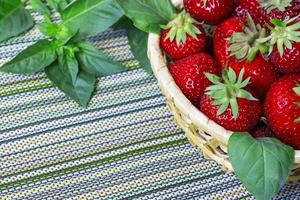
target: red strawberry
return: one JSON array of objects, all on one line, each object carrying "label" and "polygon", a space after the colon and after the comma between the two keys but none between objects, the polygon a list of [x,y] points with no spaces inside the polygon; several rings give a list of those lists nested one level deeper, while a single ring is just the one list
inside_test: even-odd
[{"label": "red strawberry", "polygon": [[292,146],[296,149],[300,149],[300,86],[297,84],[300,83],[300,74],[290,74],[285,76],[272,85],[266,97],[264,105],[264,110],[266,117],[267,121],[277,137],[284,142]]},{"label": "red strawberry", "polygon": [[276,80],[276,73],[271,62],[267,61],[262,57],[261,53],[265,53],[268,49],[257,40],[265,37],[265,30],[258,26],[256,27],[250,16],[248,14],[248,22],[242,18],[234,17],[229,19],[225,21],[221,24],[217,26],[214,35],[214,52],[216,60],[223,69],[229,66],[238,74],[243,67],[245,70],[245,77],[251,77],[252,83],[248,86],[262,99],[272,83]]},{"label": "red strawberry", "polygon": [[205,31],[201,25],[192,18],[188,14],[184,12],[180,13],[176,19],[172,21],[167,25],[162,27],[166,30],[164,30],[161,37],[160,44],[162,48],[171,58],[175,60],[183,58],[193,54],[198,53],[204,50],[206,45],[206,38]]},{"label": "red strawberry", "polygon": [[230,16],[234,6],[234,1],[232,0],[184,0],[184,6],[186,10],[190,13],[190,15],[199,21],[202,21],[207,24],[218,24],[229,16]]},{"label": "red strawberry", "polygon": [[300,19],[297,17],[293,18],[282,21],[275,19],[271,21],[275,27],[274,28],[270,27],[271,31],[271,35],[261,40],[262,42],[269,41],[271,48],[269,49],[269,53],[272,53],[271,60],[280,72],[287,73],[291,73],[300,72]]},{"label": "red strawberry", "polygon": [[300,43],[298,42],[299,43],[292,42],[292,49],[288,49],[287,47],[284,47],[283,51],[283,55],[281,56],[277,48],[275,48],[272,54],[271,60],[280,72],[285,73],[287,73],[300,72]]},{"label": "red strawberry", "polygon": [[245,15],[245,13],[249,13],[253,18],[256,23],[260,23],[263,27],[266,23],[269,24],[271,20],[276,18],[277,19],[283,20],[287,17],[294,17],[300,14],[300,1],[296,0],[280,0],[282,1],[274,0],[236,0],[236,6],[237,4],[236,13],[240,17]]},{"label": "red strawberry", "polygon": [[222,78],[216,76],[211,74],[206,74],[209,79],[214,85],[210,86],[206,89],[207,93],[202,97],[200,104],[200,110],[205,114],[212,120],[219,124],[225,128],[232,131],[250,131],[259,121],[262,113],[261,109],[261,105],[258,99],[252,96],[252,95],[248,90],[244,89],[250,81],[250,78],[246,78],[243,82],[244,70],[241,71],[238,78],[233,70],[229,68],[228,74],[223,74]]},{"label": "red strawberry", "polygon": [[274,134],[271,129],[264,124],[262,123],[259,124],[250,132],[252,136],[256,138],[265,137],[274,137]]},{"label": "red strawberry", "polygon": [[214,59],[210,55],[203,53],[199,53],[177,61],[170,66],[170,71],[175,81],[187,98],[196,106],[198,106],[200,101],[201,97],[204,93],[205,88],[210,85],[210,81],[205,77],[204,72],[209,72],[215,74],[221,74],[218,66]]},{"label": "red strawberry", "polygon": [[230,53],[228,49],[230,45],[228,38],[229,38],[235,33],[243,32],[243,27],[245,26],[246,22],[242,18],[234,17],[233,17],[226,20],[217,26],[214,33],[213,38],[214,42],[213,40],[214,51],[215,57],[219,65],[224,68],[228,65],[228,60],[234,59],[232,60],[236,61],[235,57],[230,57]]}]

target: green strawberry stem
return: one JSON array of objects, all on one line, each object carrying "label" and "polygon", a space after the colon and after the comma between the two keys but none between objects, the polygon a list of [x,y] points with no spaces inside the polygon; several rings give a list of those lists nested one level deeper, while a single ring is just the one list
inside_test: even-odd
[{"label": "green strawberry stem", "polygon": [[267,12],[268,14],[273,10],[277,9],[282,12],[284,12],[286,8],[292,5],[292,0],[259,0],[260,6],[264,8]]},{"label": "green strawberry stem", "polygon": [[217,112],[217,115],[221,115],[226,111],[229,106],[231,107],[234,119],[237,120],[239,111],[237,98],[241,98],[246,99],[252,101],[258,101],[251,93],[244,89],[250,82],[250,76],[244,80],[243,79],[245,71],[244,69],[241,70],[238,77],[232,68],[224,70],[221,77],[209,73],[205,73],[206,77],[214,84],[206,88],[206,93],[209,97],[209,98],[213,99],[212,105],[218,105],[220,106]]},{"label": "green strawberry stem", "polygon": [[270,22],[275,26],[274,29],[271,25],[267,25],[270,30],[271,30],[271,34],[267,37],[259,39],[258,42],[264,43],[268,42],[269,50],[269,54],[271,54],[273,50],[275,45],[276,45],[279,53],[281,57],[283,57],[284,51],[284,46],[288,49],[292,49],[292,42],[300,42],[300,22],[296,22],[297,19],[298,21],[299,16],[290,19],[286,19],[283,21],[281,21],[277,19],[274,19]]},{"label": "green strawberry stem", "polygon": [[179,47],[180,43],[184,43],[186,42],[187,34],[194,38],[198,41],[198,39],[197,35],[201,34],[201,32],[197,27],[196,25],[200,23],[193,19],[189,14],[184,11],[182,11],[174,20],[170,22],[166,25],[161,25],[161,28],[166,30],[170,28],[170,30],[165,40],[170,39],[171,43],[175,39],[176,39],[176,43]]},{"label": "green strawberry stem", "polygon": [[260,39],[266,37],[266,30],[264,29],[259,25],[256,26],[252,18],[248,12],[247,17],[247,24],[244,28],[244,32],[239,32],[233,33],[231,37],[228,40],[230,44],[229,48],[230,56],[234,56],[239,60],[241,61],[246,60],[250,62],[252,62],[257,54],[258,50],[262,55],[268,51],[268,47],[267,46],[262,44],[258,39]]},{"label": "green strawberry stem", "polygon": [[235,92],[235,88],[234,87],[231,83],[229,79],[227,73],[228,75],[228,71],[227,70],[223,70],[222,73],[222,77],[224,81],[227,86],[227,89],[228,95],[230,98],[234,98],[235,96],[234,97]]}]

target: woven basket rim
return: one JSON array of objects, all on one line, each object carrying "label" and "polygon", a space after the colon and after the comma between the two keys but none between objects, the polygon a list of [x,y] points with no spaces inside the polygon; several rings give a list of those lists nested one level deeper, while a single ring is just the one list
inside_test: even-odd
[{"label": "woven basket rim", "polygon": [[[148,39],[148,55],[154,74],[157,79],[161,89],[164,94],[168,95],[167,98],[172,98],[177,106],[181,113],[189,117],[192,123],[209,133],[212,137],[216,138],[223,144],[227,146],[229,138],[233,132],[228,130],[227,130],[212,120],[211,120],[204,114],[193,105],[185,96],[176,84],[168,69],[168,65],[165,56],[160,48],[160,36],[156,34],[150,33]],[[295,164],[300,164],[300,150],[295,150]],[[173,4],[178,7],[182,7],[182,0],[172,0]]]}]

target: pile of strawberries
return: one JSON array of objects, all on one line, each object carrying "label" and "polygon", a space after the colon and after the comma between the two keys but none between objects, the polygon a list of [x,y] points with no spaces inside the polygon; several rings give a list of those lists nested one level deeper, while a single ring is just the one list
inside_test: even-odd
[{"label": "pile of strawberries", "polygon": [[170,59],[169,70],[177,84],[190,101],[212,120],[229,130],[237,132],[249,132],[255,137],[276,137],[285,143],[290,145],[296,149],[300,149],[300,16],[300,0],[184,0],[184,10],[172,21],[161,27],[164,29],[161,38],[160,45]]}]

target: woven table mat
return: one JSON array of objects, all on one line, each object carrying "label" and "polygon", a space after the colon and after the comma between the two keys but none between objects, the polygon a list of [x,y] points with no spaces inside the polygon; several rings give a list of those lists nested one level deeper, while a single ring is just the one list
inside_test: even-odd
[{"label": "woven table mat", "polygon": [[[111,199],[212,199],[217,200],[228,199],[254,199],[237,180],[233,174],[225,174],[214,161],[205,160],[198,151],[190,146],[183,132],[174,125],[172,118],[165,105],[165,99],[161,94],[155,79],[151,76],[138,69],[104,78],[98,79],[97,89],[88,109],[82,109],[52,85],[42,72],[29,76],[23,76],[0,73],[0,199]],[[126,36],[123,31],[108,31],[100,35],[89,38],[93,43],[111,57],[125,64],[131,68],[136,68],[138,64],[130,52]],[[0,45],[0,65],[9,60],[27,46],[42,38],[38,31],[34,30],[27,34]],[[276,199],[300,199],[300,184],[285,185]]]}]

